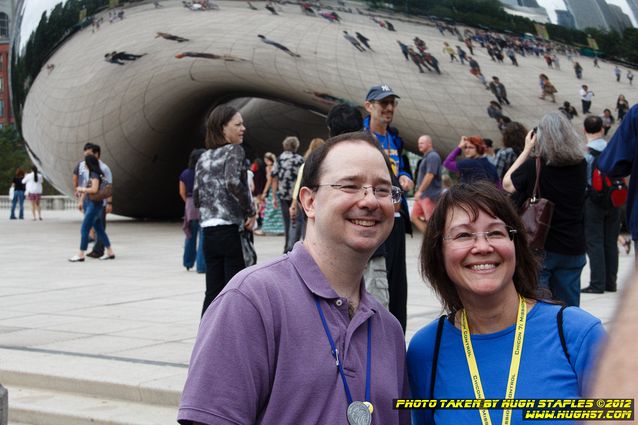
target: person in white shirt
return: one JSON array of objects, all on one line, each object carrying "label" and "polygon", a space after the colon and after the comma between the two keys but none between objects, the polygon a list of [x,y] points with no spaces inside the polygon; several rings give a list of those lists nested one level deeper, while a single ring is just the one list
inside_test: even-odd
[{"label": "person in white shirt", "polygon": [[33,220],[42,220],[40,201],[43,190],[43,177],[41,173],[39,173],[37,168],[34,164],[32,167],[32,172],[29,173],[23,178],[22,183],[26,185],[27,199],[30,201],[32,209]]},{"label": "person in white shirt", "polygon": [[582,106],[582,110],[583,114],[585,114],[590,113],[590,109],[592,101],[594,94],[588,87],[587,85],[582,85],[582,87],[579,91],[579,94],[581,98]]}]

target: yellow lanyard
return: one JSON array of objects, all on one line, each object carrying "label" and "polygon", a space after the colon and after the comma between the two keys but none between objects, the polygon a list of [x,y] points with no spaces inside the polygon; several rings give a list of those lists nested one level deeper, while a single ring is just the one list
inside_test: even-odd
[{"label": "yellow lanyard", "polygon": [[[526,322],[527,306],[524,298],[519,293],[519,306],[517,315],[516,330],[515,334],[505,399],[513,399],[515,392],[520,364]],[[467,319],[466,310],[461,310],[461,325],[463,344],[476,399],[485,399],[477,363],[474,354]],[[482,425],[492,425],[491,419],[487,409],[479,409]],[[503,412],[502,425],[508,425],[511,423],[511,409],[505,409]]]}]

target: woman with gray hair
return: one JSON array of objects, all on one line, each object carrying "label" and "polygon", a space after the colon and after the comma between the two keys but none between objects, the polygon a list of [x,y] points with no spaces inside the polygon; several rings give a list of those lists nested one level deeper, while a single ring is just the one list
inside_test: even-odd
[{"label": "woman with gray hair", "polygon": [[513,194],[513,198],[519,207],[532,195],[536,179],[536,158],[540,158],[540,175],[539,180],[540,196],[553,202],[554,209],[549,232],[543,250],[539,253],[542,259],[542,267],[540,277],[541,286],[550,289],[555,299],[562,301],[569,306],[578,306],[580,301],[580,275],[586,261],[586,249],[584,227],[584,209],[587,167],[585,159],[584,143],[567,118],[561,112],[551,112],[542,117],[538,126],[527,134],[523,151],[503,177],[503,188]]}]

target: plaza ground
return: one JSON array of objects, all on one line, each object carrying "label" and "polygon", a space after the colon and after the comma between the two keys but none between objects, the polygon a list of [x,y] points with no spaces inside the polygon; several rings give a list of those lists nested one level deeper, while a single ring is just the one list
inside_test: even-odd
[{"label": "plaza ground", "polygon": [[[43,211],[44,221],[9,221],[9,210],[0,209],[0,363],[0,382],[10,391],[10,424],[85,424],[89,419],[98,424],[155,424],[174,423],[177,406],[199,322],[204,290],[204,275],[186,271],[181,265],[183,238],[180,222],[137,221],[121,217],[111,217],[107,229],[117,256],[114,261],[100,261],[87,258],[85,263],[69,263],[67,259],[77,252],[82,215],[76,211]],[[407,264],[409,288],[407,342],[418,329],[442,314],[440,303],[420,277],[417,266],[421,235],[407,239]],[[582,295],[581,306],[602,320],[606,327],[612,326],[613,313],[633,266],[633,255],[620,254],[619,292],[599,295]],[[284,239],[278,236],[256,237],[255,243],[260,263],[280,255]],[[589,270],[585,267],[581,281],[583,287],[587,285]]]}]

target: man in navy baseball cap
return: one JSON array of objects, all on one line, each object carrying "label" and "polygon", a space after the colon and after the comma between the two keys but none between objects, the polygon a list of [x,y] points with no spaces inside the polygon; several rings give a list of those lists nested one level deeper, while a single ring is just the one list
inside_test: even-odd
[{"label": "man in navy baseball cap", "polygon": [[[406,191],[411,190],[414,186],[411,174],[402,156],[403,142],[396,129],[390,127],[393,117],[398,105],[398,95],[386,84],[372,86],[366,96],[364,106],[369,115],[364,120],[364,128],[373,134],[390,159],[394,175],[392,183]],[[405,198],[403,196],[399,210],[395,212],[395,221],[392,233],[383,245],[387,274],[389,298],[389,310],[400,322],[405,333],[407,318],[407,275],[405,253],[405,233],[411,233],[410,215]]]},{"label": "man in navy baseball cap", "polygon": [[387,85],[376,85],[371,87],[366,97],[366,102],[372,101],[376,101],[381,100],[387,97],[392,96],[396,98],[401,98]]}]

